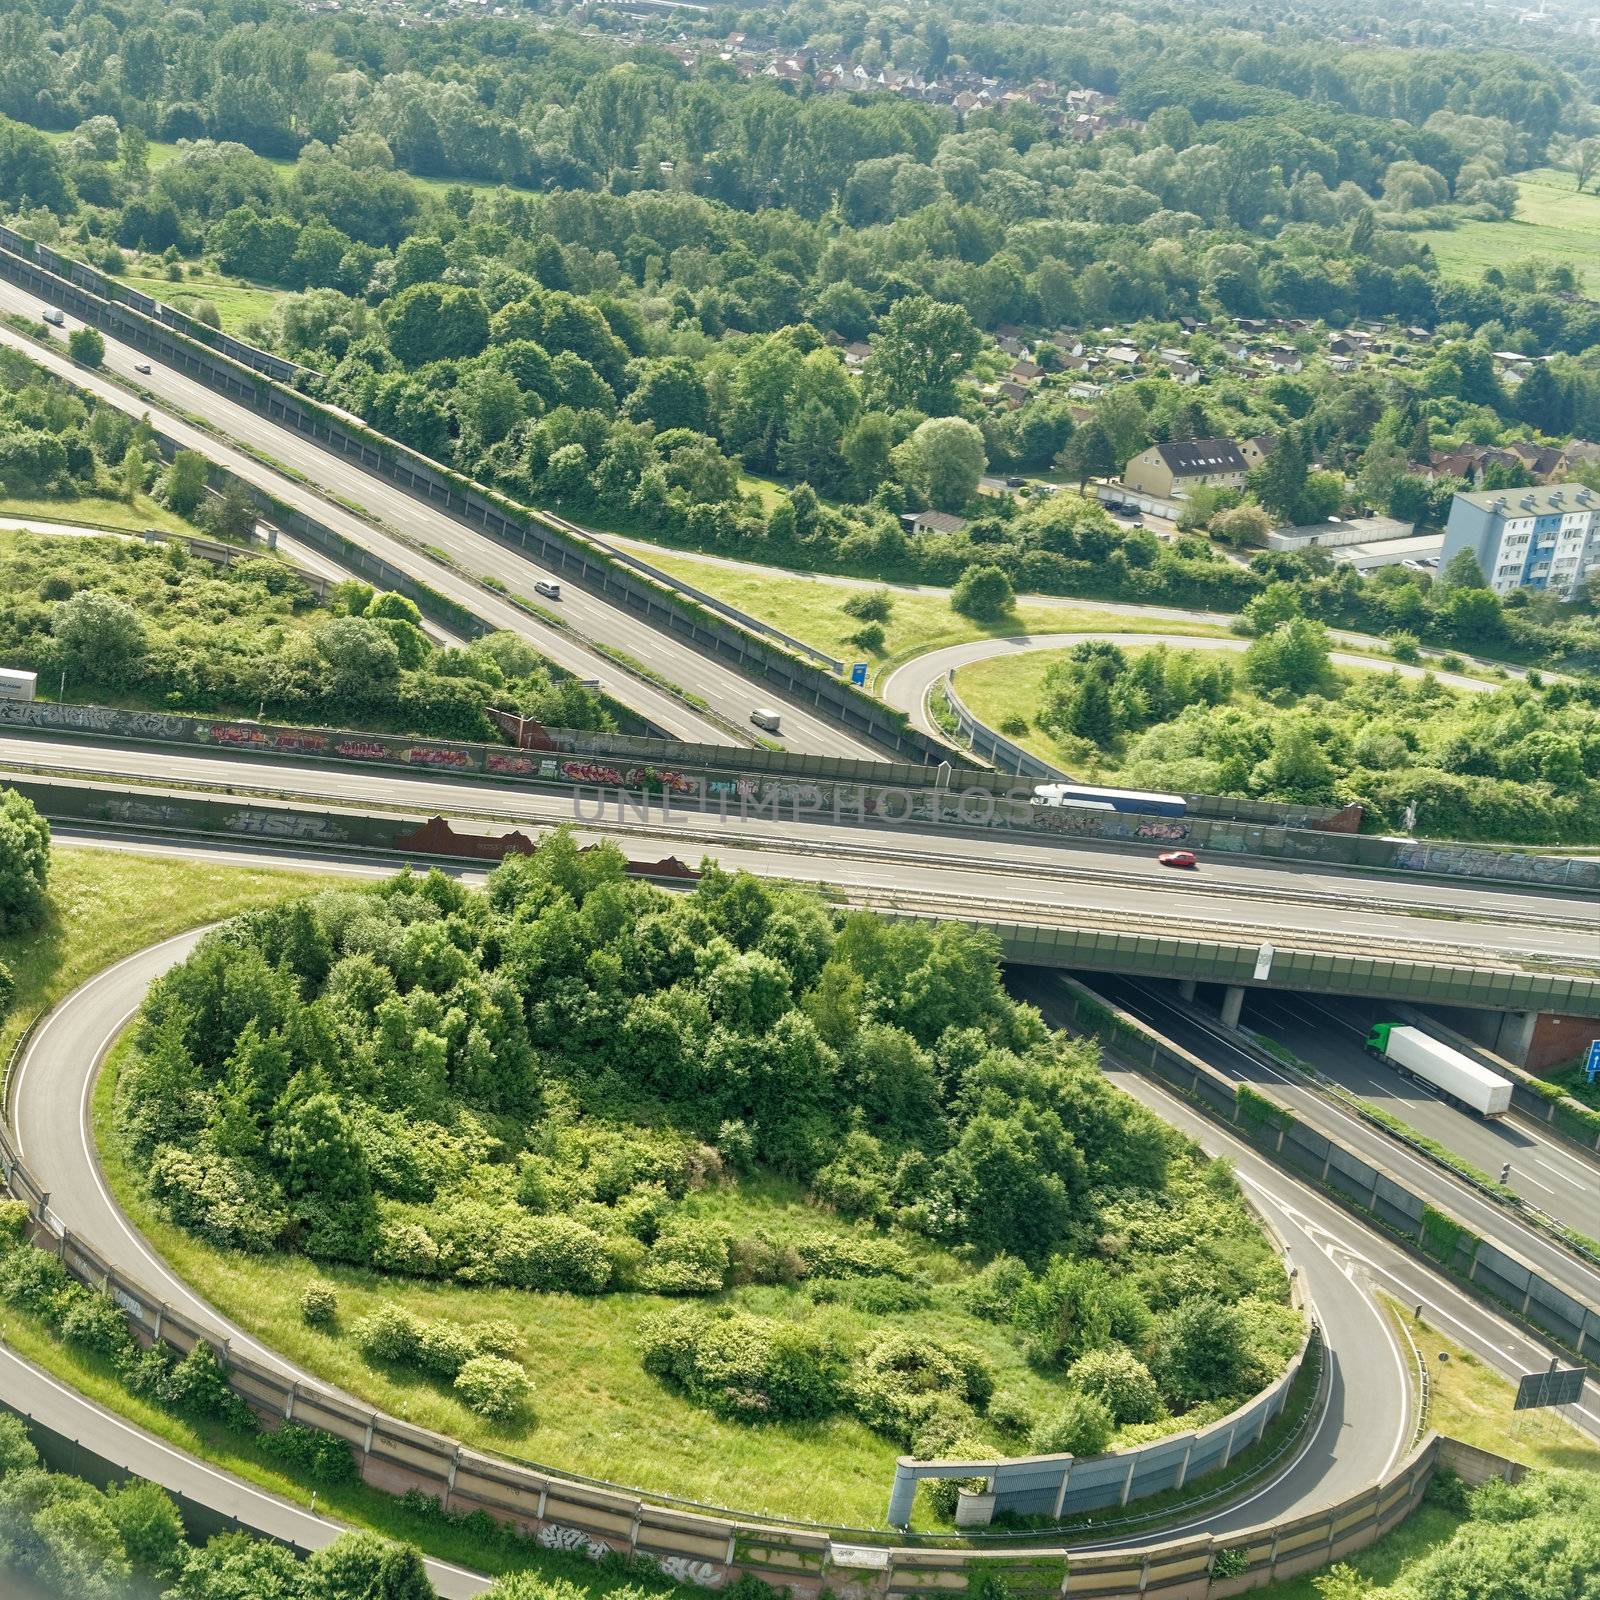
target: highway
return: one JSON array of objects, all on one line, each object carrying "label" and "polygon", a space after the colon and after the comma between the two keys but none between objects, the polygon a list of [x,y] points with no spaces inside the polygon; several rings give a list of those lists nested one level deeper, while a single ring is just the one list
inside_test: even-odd
[{"label": "highway", "polygon": [[[94,1153],[90,1098],[100,1062],[156,977],[191,951],[201,934],[179,935],[111,966],[66,998],[37,1028],[13,1076],[9,1111],[20,1154],[39,1183],[51,1193],[51,1213],[124,1273],[260,1362],[297,1376],[307,1376],[219,1312],[174,1273],[128,1222],[109,1190]],[[1333,1365],[1329,1404],[1271,1481],[1225,1509],[1196,1517],[1195,1525],[1221,1530],[1245,1527],[1297,1509],[1308,1510],[1350,1493],[1394,1465],[1411,1444],[1414,1423],[1408,1362],[1366,1288],[1326,1239],[1352,1235],[1355,1226],[1313,1196],[1298,1204],[1292,1181],[1261,1166],[1258,1199],[1283,1233],[1323,1323]],[[329,863],[335,871],[380,875],[369,866],[335,857]],[[1359,1358],[1367,1350],[1383,1351],[1382,1360]],[[305,865],[299,858],[278,857],[284,864]],[[213,854],[184,846],[183,854]]]},{"label": "highway", "polygon": [[1600,1233],[1600,1160],[1588,1157],[1516,1111],[1487,1121],[1443,1098],[1436,1090],[1364,1051],[1363,1043],[1373,1022],[1396,1017],[1379,1002],[1254,990],[1247,995],[1241,1020],[1244,1026],[1279,1041],[1334,1082],[1442,1144],[1494,1177],[1510,1162],[1509,1186],[1556,1220],[1592,1236]]},{"label": "highway", "polygon": [[1519,1254],[1542,1275],[1589,1305],[1600,1306],[1600,1270],[1425,1157],[1400,1144],[1381,1129],[1333,1103],[1291,1067],[1265,1063],[1203,1009],[1180,1001],[1174,986],[1097,974],[1085,979],[1091,987],[1234,1080],[1265,1087],[1310,1122],[1365,1157],[1381,1164],[1434,1204],[1450,1211],[1478,1233]]},{"label": "highway", "polygon": [[894,825],[883,818],[835,821],[786,806],[760,816],[652,802],[647,820],[609,803],[604,817],[572,792],[439,773],[343,766],[276,756],[213,753],[174,746],[110,744],[85,735],[0,733],[0,771],[110,777],[149,787],[152,801],[169,786],[290,796],[333,807],[493,820],[528,827],[577,821],[585,838],[616,837],[635,855],[715,856],[731,867],[835,885],[885,906],[916,903],[946,914],[1025,922],[1119,920],[1124,931],[1137,921],[1251,942],[1270,937],[1284,948],[1339,949],[1366,954],[1379,942],[1396,952],[1471,964],[1594,969],[1600,908],[1574,895],[1429,877],[1399,877],[1245,857],[1209,860],[1203,875],[1175,873],[1156,863],[1157,847],[948,827]]},{"label": "highway", "polygon": [[[1482,1307],[1376,1232],[1271,1166],[1265,1157],[1150,1081],[1113,1067],[1112,1080],[1207,1148],[1232,1160],[1247,1191],[1280,1232],[1325,1329],[1331,1367],[1327,1406],[1271,1479],[1227,1506],[1156,1534],[1116,1536],[1105,1544],[1127,1545],[1205,1528],[1220,1532],[1256,1525],[1336,1499],[1371,1481],[1403,1456],[1417,1429],[1410,1378],[1417,1355],[1378,1311],[1371,1294],[1380,1287],[1407,1305],[1424,1305],[1426,1319],[1508,1376],[1545,1367],[1553,1353]],[[52,1192],[51,1211],[131,1276],[273,1366],[287,1365],[241,1329],[233,1328],[163,1264],[122,1217],[99,1172],[88,1127],[91,1086],[105,1051],[157,974],[193,946],[189,933],[119,963],[69,996],[37,1030],[13,1080],[11,1112],[22,1151],[40,1182]],[[339,1525],[241,1482],[144,1434],[8,1352],[0,1352],[0,1393],[64,1434],[184,1496],[224,1511],[248,1526],[308,1549],[329,1542]],[[308,858],[293,850],[167,844],[121,838],[109,847],[144,853],[305,867]],[[1053,1016],[1060,983],[1047,974],[1018,970],[1009,975],[1014,989]],[[482,1592],[484,1580],[455,1566],[433,1562],[429,1574],[448,1600]],[[376,877],[382,870],[359,858],[319,853],[315,865],[332,874]],[[1592,1386],[1582,1408],[1570,1408],[1574,1421],[1600,1435],[1600,1403]]]},{"label": "highway", "polygon": [[[752,707],[769,704],[783,712],[783,744],[810,753],[872,758],[883,753],[826,719],[702,654],[687,642],[653,628],[635,615],[562,578],[562,600],[538,603],[559,614],[576,633],[626,653],[671,683],[698,695],[715,710],[718,721],[630,674],[571,635],[526,614],[469,580],[491,576],[531,599],[536,579],[552,577],[519,552],[366,471],[349,459],[105,335],[107,370],[154,397],[149,403],[2,326],[0,338],[67,380],[132,415],[146,414],[161,431],[458,601],[485,619],[523,635],[549,658],[582,678],[599,678],[607,689],[674,738],[727,744],[729,727],[745,731]],[[0,282],[0,310],[41,317],[47,305],[11,283]],[[299,483],[182,418],[201,416],[227,439],[261,452],[305,479]],[[459,573],[382,530],[445,552],[460,568]],[[344,508],[356,504],[382,528]],[[148,375],[135,372],[136,363],[152,367]]]}]

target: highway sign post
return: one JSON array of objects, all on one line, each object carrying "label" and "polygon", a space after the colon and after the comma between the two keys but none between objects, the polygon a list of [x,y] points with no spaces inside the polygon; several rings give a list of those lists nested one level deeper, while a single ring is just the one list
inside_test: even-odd
[{"label": "highway sign post", "polygon": [[851,672],[851,684],[857,686],[865,686],[868,668],[868,662],[857,662],[852,665]]},{"label": "highway sign post", "polygon": [[1545,1372],[1524,1375],[1520,1380],[1513,1409],[1521,1410],[1564,1405],[1574,1403],[1581,1398],[1587,1373],[1586,1368],[1557,1369],[1552,1363],[1552,1368]]},{"label": "highway sign post", "polygon": [[1585,1067],[1586,1080],[1592,1084],[1600,1077],[1600,1040],[1591,1041]]}]

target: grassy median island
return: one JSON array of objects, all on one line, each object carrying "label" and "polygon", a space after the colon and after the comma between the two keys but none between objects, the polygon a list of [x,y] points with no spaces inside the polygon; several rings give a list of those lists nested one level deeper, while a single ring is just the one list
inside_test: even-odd
[{"label": "grassy median island", "polygon": [[[1139,632],[1204,635],[1224,632],[1218,624],[1098,608],[1094,603],[1022,597],[1000,617],[982,621],[955,611],[947,587],[885,587],[868,581],[809,574],[778,567],[744,566],[655,546],[642,554],[656,567],[841,660],[865,659],[881,668],[926,652],[979,639],[1054,632]],[[878,622],[882,637],[870,629]]]},{"label": "grassy median island", "polygon": [[1126,648],[1098,639],[1068,649],[993,657],[958,669],[954,689],[975,716],[1081,778],[1159,791],[1251,796],[1308,803],[1362,802],[1372,827],[1402,827],[1407,806],[1415,803],[1418,834],[1506,842],[1570,844],[1600,839],[1600,689],[1591,683],[1512,683],[1478,693],[1452,689],[1431,677],[1333,666],[1326,632],[1315,622],[1295,616],[1260,632],[1242,654],[1202,648]]},{"label": "grassy median island", "polygon": [[433,873],[240,917],[156,986],[97,1098],[102,1151],[122,1201],[179,1272],[258,1338],[376,1405],[460,1438],[568,1470],[735,1508],[860,1526],[880,1523],[895,1455],[1102,1449],[1211,1420],[1263,1386],[1300,1341],[1282,1270],[1229,1173],[1104,1082],[1087,1047],[1054,1034],[1002,992],[993,944],[977,931],[837,915],[811,893],[710,870],[694,893],[673,895],[626,879],[614,851],[580,854],[562,832],[473,891]]}]

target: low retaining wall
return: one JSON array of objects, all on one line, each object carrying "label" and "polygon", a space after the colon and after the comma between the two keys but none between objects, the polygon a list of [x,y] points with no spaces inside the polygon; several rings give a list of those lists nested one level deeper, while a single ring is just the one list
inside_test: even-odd
[{"label": "low retaining wall", "polygon": [[[1220,1470],[1261,1441],[1270,1423],[1282,1413],[1315,1336],[1310,1332],[1282,1375],[1270,1386],[1234,1412],[1201,1429],[1154,1440],[1141,1446],[1080,1459],[1066,1454],[970,1461],[898,1459],[887,1519],[891,1526],[903,1528],[909,1524],[917,1483],[931,1479],[986,1479],[982,1522],[1003,1514],[1060,1519],[1179,1489],[1200,1476]],[[1299,1303],[1299,1276],[1291,1278],[1291,1290]]]},{"label": "low retaining wall", "polygon": [[1410,1188],[1403,1179],[1300,1120],[1298,1114],[1267,1091],[1252,1086],[1246,1092],[1207,1063],[1163,1039],[1136,1019],[1065,977],[1061,984],[1072,1025],[1100,1040],[1133,1065],[1170,1086],[1269,1155],[1280,1166],[1381,1225],[1433,1265],[1489,1301],[1499,1304],[1588,1363],[1600,1364],[1600,1312],[1548,1280],[1522,1258],[1484,1238]]},{"label": "low retaining wall", "polygon": [[1005,772],[1046,781],[1067,780],[1070,775],[989,727],[972,714],[956,691],[953,671],[947,671],[944,680],[945,697],[959,729],[975,753],[992,762]]},{"label": "low retaining wall", "polygon": [[[634,1491],[488,1455],[377,1412],[320,1385],[299,1383],[249,1360],[119,1272],[52,1217],[45,1194],[17,1157],[8,1131],[0,1131],[0,1173],[9,1192],[28,1206],[37,1245],[55,1251],[73,1277],[112,1296],[144,1343],[164,1342],[180,1353],[207,1342],[226,1365],[229,1384],[270,1426],[286,1421],[330,1433],[348,1444],[365,1482],[392,1493],[421,1492],[457,1516],[480,1512],[511,1525],[549,1549],[600,1557],[614,1552],[649,1561],[674,1580],[721,1589],[746,1574],[810,1600],[829,1590],[856,1600],[910,1600],[934,1590],[961,1590],[992,1577],[1020,1600],[1065,1600],[1072,1596],[1147,1596],[1162,1600],[1220,1600],[1344,1557],[1384,1536],[1418,1505],[1439,1459],[1441,1441],[1432,1434],[1387,1478],[1317,1512],[1218,1537],[1206,1534],[1114,1551],[1076,1551],[1065,1547],[1012,1550],[909,1546],[868,1533],[756,1522],[643,1497]],[[1218,1556],[1227,1553],[1228,1576],[1212,1575]]]}]

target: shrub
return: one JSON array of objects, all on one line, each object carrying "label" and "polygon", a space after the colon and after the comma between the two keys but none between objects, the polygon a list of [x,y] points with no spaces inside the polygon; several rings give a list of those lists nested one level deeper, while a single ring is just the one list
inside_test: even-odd
[{"label": "shrub", "polygon": [[43,912],[49,869],[50,835],[48,825],[28,798],[12,789],[0,790],[0,932],[23,930],[34,926]]},{"label": "shrub", "polygon": [[280,1428],[262,1434],[261,1444],[266,1453],[284,1464],[304,1471],[314,1482],[330,1485],[354,1481],[358,1475],[356,1460],[349,1444],[334,1434],[285,1422]]},{"label": "shrub", "polygon": [[478,1355],[466,1361],[455,1377],[454,1389],[468,1407],[478,1414],[495,1421],[505,1422],[514,1418],[523,1407],[531,1387],[525,1371],[519,1364],[494,1355]]},{"label": "shrub", "polygon": [[238,1161],[209,1151],[190,1151],[170,1144],[157,1151],[150,1167],[150,1194],[174,1223],[221,1247],[263,1252],[274,1246],[288,1219],[274,1185]]},{"label": "shrub", "polygon": [[60,1323],[59,1331],[65,1341],[91,1353],[105,1357],[115,1357],[133,1341],[124,1314],[107,1293],[80,1288],[71,1295]]},{"label": "shrub", "polygon": [[1226,1398],[1235,1392],[1250,1359],[1235,1308],[1199,1297],[1185,1300],[1159,1318],[1156,1345],[1157,1376],[1164,1396],[1175,1406],[1186,1407],[1198,1401]]},{"label": "shrub", "polygon": [[951,603],[953,609],[980,622],[998,621],[1012,610],[1014,603],[1013,587],[1005,572],[999,566],[975,564],[964,569],[952,590]]},{"label": "shrub", "polygon": [[644,1370],[680,1389],[690,1399],[723,1417],[750,1422],[766,1420],[811,1420],[827,1416],[840,1409],[845,1365],[840,1352],[824,1336],[802,1326],[741,1312],[714,1315],[698,1307],[685,1306],[648,1319],[640,1330]]},{"label": "shrub", "polygon": [[868,654],[877,654],[883,651],[886,641],[886,631],[882,623],[872,622],[863,625],[849,636],[849,641]]},{"label": "shrub", "polygon": [[729,1269],[729,1237],[726,1229],[718,1223],[687,1221],[677,1224],[659,1237],[638,1277],[640,1287],[650,1292],[684,1294],[714,1293],[724,1287]]},{"label": "shrub", "polygon": [[1390,653],[1395,660],[1407,663],[1416,663],[1420,658],[1420,641],[1415,634],[1404,631],[1396,631],[1388,636]]},{"label": "shrub", "polygon": [[167,1403],[195,1414],[217,1420],[239,1432],[252,1432],[259,1426],[248,1406],[228,1386],[226,1368],[208,1343],[201,1341],[170,1369],[163,1390]]},{"label": "shrub", "polygon": [[67,337],[68,350],[72,360],[88,367],[97,368],[104,364],[105,344],[103,337],[96,329],[81,327],[72,330]]},{"label": "shrub", "polygon": [[1118,1425],[1151,1422],[1161,1414],[1161,1400],[1155,1380],[1144,1363],[1123,1347],[1109,1347],[1084,1354],[1070,1369],[1069,1378],[1074,1387],[1105,1405]]},{"label": "shrub", "polygon": [[598,1293],[609,1285],[612,1269],[599,1234],[568,1217],[507,1213],[498,1238],[494,1242],[493,1273],[496,1280],[521,1288],[579,1293]]},{"label": "shrub", "polygon": [[803,1235],[794,1240],[794,1245],[810,1274],[835,1277],[862,1277],[881,1276],[907,1278],[913,1275],[913,1264],[905,1248],[891,1240],[853,1235],[835,1235],[818,1232]]},{"label": "shrub", "polygon": [[415,1364],[431,1375],[448,1380],[454,1379],[475,1354],[473,1343],[466,1330],[453,1323],[442,1321],[420,1322],[414,1358]]},{"label": "shrub", "polygon": [[1035,1454],[1071,1454],[1075,1456],[1097,1455],[1105,1450],[1113,1434],[1115,1425],[1111,1413],[1101,1401],[1080,1393],[1069,1393],[1060,1408],[1038,1425],[1030,1439],[1030,1449]]},{"label": "shrub", "polygon": [[984,1409],[993,1393],[993,1374],[981,1354],[970,1346],[902,1332],[886,1333],[855,1355],[848,1387],[852,1408],[868,1426],[909,1442],[937,1405],[949,1401],[977,1410]]},{"label": "shrub", "polygon": [[303,1291],[300,1302],[300,1313],[303,1323],[309,1327],[324,1330],[332,1328],[336,1322],[338,1306],[337,1296],[332,1286],[315,1281]]},{"label": "shrub", "polygon": [[356,1322],[351,1330],[358,1349],[367,1360],[395,1363],[415,1363],[422,1333],[421,1321],[399,1306],[386,1303]]},{"label": "shrub", "polygon": [[11,1251],[0,1264],[0,1297],[9,1303],[45,1317],[54,1324],[65,1296],[74,1288],[72,1281],[59,1260],[41,1250],[25,1247]]},{"label": "shrub", "polygon": [[862,621],[882,624],[888,621],[892,611],[894,597],[888,589],[879,588],[869,591],[853,593],[842,602],[841,608],[847,615]]},{"label": "shrub", "polygon": [[0,1200],[0,1249],[7,1249],[22,1245],[27,1240],[30,1220],[29,1208],[25,1202],[12,1199]]}]

